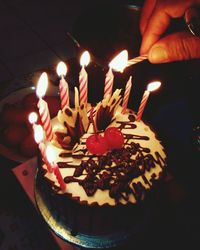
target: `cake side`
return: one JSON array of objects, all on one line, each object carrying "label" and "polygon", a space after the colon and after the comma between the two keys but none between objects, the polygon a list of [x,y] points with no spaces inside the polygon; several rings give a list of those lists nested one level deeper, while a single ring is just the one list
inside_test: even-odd
[{"label": "cake side", "polygon": [[152,204],[152,200],[154,199],[154,191],[155,185],[149,192],[148,197],[142,202],[135,204],[128,203],[125,207],[122,203],[115,206],[109,206],[108,204],[103,206],[89,206],[85,203],[81,203],[74,201],[68,193],[59,194],[54,191],[50,182],[42,176],[45,174],[43,173],[44,169],[40,168],[37,174],[37,187],[44,202],[50,213],[57,225],[62,225],[63,230],[70,231],[72,235],[82,234],[103,237],[113,237],[111,238],[120,237],[127,237],[133,233],[136,234],[147,230],[149,224],[154,215],[155,210]]}]

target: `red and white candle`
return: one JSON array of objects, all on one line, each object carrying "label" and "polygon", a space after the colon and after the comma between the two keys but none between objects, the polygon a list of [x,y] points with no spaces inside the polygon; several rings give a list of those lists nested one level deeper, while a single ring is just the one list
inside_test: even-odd
[{"label": "red and white candle", "polygon": [[148,59],[148,55],[146,54],[142,55],[141,55],[131,59],[127,61],[127,67],[132,65],[135,64],[139,63],[147,59]]},{"label": "red and white candle", "polygon": [[138,111],[136,119],[136,121],[140,121],[142,117],[142,115],[144,111],[145,106],[146,106],[147,101],[151,92],[156,90],[160,87],[161,83],[162,82],[156,81],[155,82],[149,83],[146,90],[145,91],[142,98]]},{"label": "red and white candle", "polygon": [[122,108],[122,113],[123,115],[126,111],[129,99],[131,89],[132,85],[132,76],[130,76],[130,77],[126,85],[126,86],[123,99]]},{"label": "red and white candle", "polygon": [[104,92],[104,98],[108,95],[112,96],[112,92],[114,80],[113,70],[121,72],[123,72],[124,69],[127,65],[128,58],[128,54],[127,50],[124,50],[118,54],[109,64],[109,69],[106,75],[105,81]]},{"label": "red and white candle", "polygon": [[113,85],[114,77],[111,67],[109,67],[109,69],[107,73],[106,74],[105,82],[104,91],[104,99],[107,95],[111,95],[112,93]]},{"label": "red and white candle", "polygon": [[45,164],[46,165],[49,172],[52,173],[52,171],[53,171],[51,166],[48,161],[46,155],[46,146],[44,142],[44,133],[43,129],[41,125],[35,125],[34,128],[34,137],[35,141],[38,145],[38,147],[40,151],[42,158]]},{"label": "red and white candle", "polygon": [[36,143],[37,143],[40,150],[40,152],[42,156],[42,158],[45,158],[45,146],[43,140],[44,142],[44,133],[43,129],[41,125],[35,125],[33,129],[34,133],[34,138]]},{"label": "red and white candle", "polygon": [[61,107],[62,111],[65,107],[69,106],[69,88],[68,84],[65,79],[65,77],[67,73],[67,67],[65,63],[61,61],[57,66],[57,73],[60,78],[61,78],[60,81],[59,85],[60,95],[61,103]]},{"label": "red and white candle", "polygon": [[81,56],[80,61],[80,65],[82,66],[81,70],[79,74],[79,85],[80,101],[80,105],[81,105],[88,102],[88,75],[85,69],[85,67],[89,64],[90,60],[90,55],[88,51],[85,51]]},{"label": "red and white candle", "polygon": [[47,102],[42,99],[42,98],[46,93],[47,88],[48,84],[48,78],[46,72],[43,72],[39,79],[36,91],[36,93],[39,98],[38,104],[37,105],[39,109],[39,112],[43,128],[45,132],[47,140],[51,141],[53,137],[53,135],[51,121],[48,106]]},{"label": "red and white candle", "polygon": [[59,184],[62,191],[65,191],[66,189],[66,184],[63,179],[60,171],[58,165],[54,163],[53,166],[53,171]]},{"label": "red and white candle", "polygon": [[52,150],[51,146],[47,146],[46,151],[46,153],[47,159],[53,170],[53,174],[54,173],[59,184],[61,190],[64,191],[66,190],[66,183],[65,183],[59,168],[57,164],[56,165],[55,161],[54,157],[55,159],[53,148]]}]

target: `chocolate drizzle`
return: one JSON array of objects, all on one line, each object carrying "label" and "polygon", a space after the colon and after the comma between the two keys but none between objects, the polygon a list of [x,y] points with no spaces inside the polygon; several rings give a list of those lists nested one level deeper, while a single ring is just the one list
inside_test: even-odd
[{"label": "chocolate drizzle", "polygon": [[[138,141],[145,140],[149,140],[149,137],[134,134],[124,133],[125,143],[123,148],[109,152],[105,155],[99,156],[89,154],[85,148],[84,149],[74,150],[73,152],[60,154],[60,157],[66,158],[71,157],[74,159],[81,159],[81,165],[75,165],[72,161],[68,162],[65,160],[57,163],[60,168],[75,168],[73,176],[68,176],[64,178],[65,183],[76,182],[83,187],[88,196],[94,195],[97,190],[108,190],[110,197],[115,199],[116,203],[120,203],[120,199],[129,200],[129,196],[133,195],[136,200],[141,200],[146,190],[143,184],[139,181],[136,183],[132,180],[141,176],[141,181],[143,180],[146,185],[151,186],[156,177],[157,176],[152,175],[149,181],[144,174],[147,170],[149,172],[158,164],[162,169],[165,165],[165,161],[158,152],[155,153],[155,157],[151,154],[150,149],[142,146]],[[129,129],[136,129],[135,119],[133,115],[129,115],[129,121],[118,121],[119,128],[124,130]]]}]

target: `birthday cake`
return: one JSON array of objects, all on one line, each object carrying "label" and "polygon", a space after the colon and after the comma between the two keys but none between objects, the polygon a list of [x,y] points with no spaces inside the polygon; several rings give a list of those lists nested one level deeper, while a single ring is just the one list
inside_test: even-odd
[{"label": "birthday cake", "polygon": [[[136,115],[132,110],[127,108],[128,98],[127,86],[131,87],[130,78],[128,82],[122,99],[122,89],[116,89],[113,93],[111,88],[105,87],[104,97],[96,105],[88,103],[84,88],[74,88],[74,103],[70,106],[68,101],[63,105],[64,101],[70,96],[63,95],[62,89],[67,90],[67,84],[63,77],[59,83],[64,86],[60,90],[62,105],[56,117],[50,120],[48,113],[48,109],[41,96],[38,105],[42,125],[34,124],[34,134],[38,135],[39,127],[44,133],[40,139],[35,139],[39,146],[40,152],[37,181],[39,187],[45,203],[55,220],[69,229],[72,235],[82,234],[89,235],[111,235],[129,232],[143,221],[149,208],[149,200],[165,172],[166,166],[166,155],[163,147],[155,132],[145,123],[140,119],[144,106],[144,99],[141,103],[143,104]],[[86,73],[82,67],[82,73]],[[147,98],[145,93],[143,99]]]},{"label": "birthday cake", "polygon": [[[138,220],[143,212],[145,201],[145,197],[150,194],[165,172],[166,162],[166,156],[161,142],[157,139],[155,134],[148,125],[141,121],[136,121],[136,114],[128,108],[124,114],[120,103],[121,99],[120,90],[116,90],[112,96],[108,96],[92,108],[88,103],[79,107],[78,95],[78,91],[75,89],[75,108],[66,107],[64,110],[59,111],[57,116],[51,122],[52,124],[53,138],[50,142],[46,142],[51,149],[54,156],[54,162],[59,170],[60,177],[53,172],[48,168],[48,164],[42,163],[42,167],[39,171],[43,193],[46,197],[46,201],[53,211],[56,218],[65,222],[74,234],[78,233],[82,233],[95,235],[108,234],[131,228]],[[93,131],[96,126],[96,132]]]}]

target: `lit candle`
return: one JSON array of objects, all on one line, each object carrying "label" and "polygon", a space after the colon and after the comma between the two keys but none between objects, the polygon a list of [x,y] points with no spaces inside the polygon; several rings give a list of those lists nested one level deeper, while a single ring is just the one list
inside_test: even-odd
[{"label": "lit candle", "polygon": [[41,153],[43,159],[44,157],[45,159],[45,145],[43,141],[44,139],[44,133],[43,129],[41,125],[35,125],[34,128],[34,138],[36,143],[37,143]]},{"label": "lit candle", "polygon": [[140,121],[145,107],[150,94],[150,92],[151,92],[159,88],[161,84],[162,83],[158,81],[154,81],[156,82],[149,83],[147,87],[147,91],[146,89],[145,91],[142,98],[138,111],[136,119],[136,121]]},{"label": "lit candle", "polygon": [[47,146],[46,150],[46,154],[48,162],[51,164],[53,170],[53,174],[54,173],[59,184],[62,191],[65,191],[66,189],[66,183],[65,183],[58,166],[55,162],[54,156],[54,152],[52,148],[50,147],[52,146]]},{"label": "lit candle", "polygon": [[80,65],[82,66],[81,70],[79,74],[79,84],[80,100],[80,105],[88,102],[88,77],[87,73],[85,69],[85,65],[86,66],[89,64],[90,60],[90,55],[88,51],[85,51],[82,55],[80,59]]},{"label": "lit candle", "polygon": [[114,80],[114,76],[112,70],[119,71],[119,72],[123,72],[124,69],[127,65],[128,58],[128,54],[127,50],[124,50],[118,54],[110,63],[109,65],[109,69],[106,75],[105,81],[104,92],[104,98],[108,95],[112,95],[113,84]]},{"label": "lit candle", "polygon": [[132,85],[132,78],[130,75],[130,77],[126,85],[126,86],[123,99],[122,108],[122,113],[124,114],[126,111],[129,98]]},{"label": "lit candle", "polygon": [[28,117],[29,122],[32,126],[34,131],[34,128],[38,119],[38,116],[36,112],[31,112]]},{"label": "lit candle", "polygon": [[67,106],[69,106],[69,89],[68,84],[65,79],[66,78],[64,78],[67,72],[67,67],[65,63],[61,61],[57,66],[57,73],[60,78],[61,78],[60,81],[59,85],[60,93],[61,105],[61,109],[63,109]]},{"label": "lit candle", "polygon": [[44,162],[47,167],[48,171],[51,172],[53,171],[51,166],[48,161],[46,155],[46,147],[44,143],[44,133],[43,129],[41,125],[35,125],[34,128],[34,137],[35,141],[38,145],[42,158]]},{"label": "lit candle", "polygon": [[39,79],[36,91],[36,93],[39,98],[38,104],[39,112],[41,120],[44,130],[45,131],[47,140],[51,141],[53,137],[53,135],[51,121],[49,112],[48,105],[42,98],[45,94],[47,89],[48,83],[48,78],[46,73],[44,71],[40,77],[40,79]]}]

